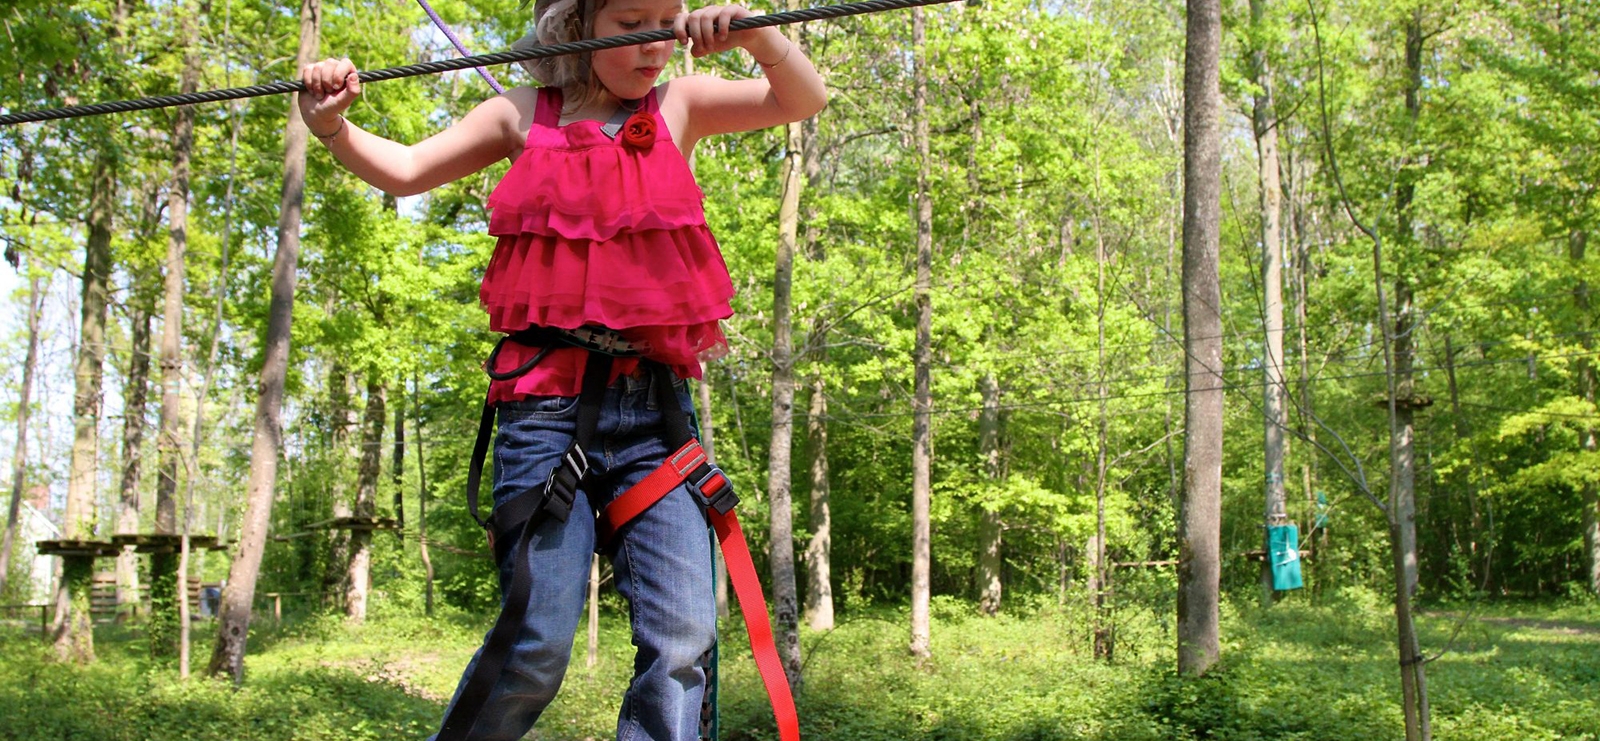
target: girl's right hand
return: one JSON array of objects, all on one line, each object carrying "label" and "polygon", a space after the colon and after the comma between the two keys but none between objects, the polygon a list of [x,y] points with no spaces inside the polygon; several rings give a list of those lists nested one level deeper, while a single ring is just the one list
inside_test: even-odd
[{"label": "girl's right hand", "polygon": [[339,123],[339,118],[362,92],[356,68],[349,59],[330,59],[303,67],[302,80],[307,88],[306,92],[297,95],[298,102],[304,121],[314,134],[336,133]]}]

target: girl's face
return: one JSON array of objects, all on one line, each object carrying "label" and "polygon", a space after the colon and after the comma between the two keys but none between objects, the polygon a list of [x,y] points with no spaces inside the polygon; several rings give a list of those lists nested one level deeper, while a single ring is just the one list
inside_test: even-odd
[{"label": "girl's face", "polygon": [[[669,40],[592,52],[591,65],[601,85],[616,98],[627,100],[642,98],[653,88],[659,75],[672,56],[676,42]],[[672,29],[674,19],[683,9],[681,0],[606,0],[594,18],[593,33],[595,38],[662,29]]]}]

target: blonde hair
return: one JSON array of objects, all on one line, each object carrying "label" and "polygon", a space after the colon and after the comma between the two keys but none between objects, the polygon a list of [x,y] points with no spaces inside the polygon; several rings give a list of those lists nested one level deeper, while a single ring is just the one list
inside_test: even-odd
[{"label": "blonde hair", "polygon": [[[604,5],[605,0],[535,0],[535,29],[512,45],[514,49],[523,49],[541,45],[551,45],[576,41],[593,37],[594,14]],[[542,85],[560,88],[563,93],[563,109],[570,112],[587,104],[600,95],[600,85],[593,72],[588,51],[582,53],[528,60],[520,63],[529,74]]]}]

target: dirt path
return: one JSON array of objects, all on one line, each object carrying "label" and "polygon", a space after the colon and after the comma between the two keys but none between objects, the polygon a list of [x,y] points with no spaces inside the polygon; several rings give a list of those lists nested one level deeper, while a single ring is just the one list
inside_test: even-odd
[{"label": "dirt path", "polygon": [[[1600,625],[1592,623],[1529,618],[1494,616],[1476,616],[1471,621],[1512,627],[1529,628],[1548,631],[1562,635],[1577,636],[1600,636]],[[1425,613],[1427,617],[1449,620],[1461,620],[1461,613],[1439,612],[1437,613]]]}]

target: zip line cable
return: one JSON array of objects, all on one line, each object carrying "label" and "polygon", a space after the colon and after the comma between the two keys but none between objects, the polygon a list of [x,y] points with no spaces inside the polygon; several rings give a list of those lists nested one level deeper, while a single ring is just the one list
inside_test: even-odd
[{"label": "zip line cable", "polygon": [[[417,76],[664,41],[676,41],[676,36],[670,28],[611,36],[446,60],[441,60],[360,72],[358,78],[363,83]],[[65,107],[0,115],[0,126],[134,111],[306,91],[303,81],[293,80],[236,88]],[[730,32],[955,2],[957,0],[863,0],[856,2],[800,9],[734,20],[729,25]]]}]

